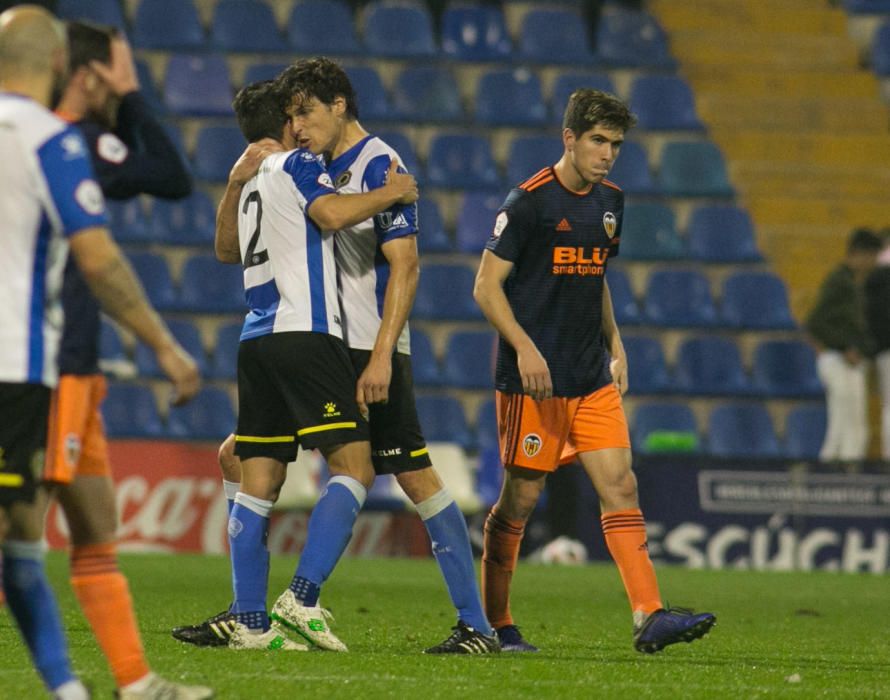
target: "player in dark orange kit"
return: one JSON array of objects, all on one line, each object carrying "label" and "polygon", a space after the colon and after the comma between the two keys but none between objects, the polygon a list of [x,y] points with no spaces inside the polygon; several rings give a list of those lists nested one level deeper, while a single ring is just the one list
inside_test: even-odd
[{"label": "player in dark orange kit", "polygon": [[608,259],[618,255],[624,198],[619,187],[605,179],[620,150],[626,131],[635,124],[635,117],[618,97],[584,88],[571,95],[565,112],[562,135],[565,151],[558,163],[542,170],[511,191],[498,214],[477,274],[474,297],[500,336],[496,370],[497,414],[501,457],[506,471],[501,494],[485,523],[482,586],[486,614],[497,631],[504,651],[538,651],[522,637],[509,612],[509,588],[526,522],[545,485],[547,474],[577,457],[597,490],[601,508],[601,523],[609,551],[618,566],[633,612],[635,649],[652,654],[673,643],[702,638],[716,622],[714,614],[663,608],[654,569],[648,554],[644,519],[638,504],[636,480],[632,470],[629,434],[621,397],[629,385],[626,360],[605,277]]}]

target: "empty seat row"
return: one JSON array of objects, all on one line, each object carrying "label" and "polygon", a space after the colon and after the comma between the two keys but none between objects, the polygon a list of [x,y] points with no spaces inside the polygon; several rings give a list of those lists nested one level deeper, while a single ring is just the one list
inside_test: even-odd
[{"label": "empty seat row", "polygon": [[631,394],[655,394],[676,392],[690,395],[707,396],[755,396],[767,398],[816,398],[824,393],[817,374],[815,355],[811,347],[800,340],[762,340],[754,350],[750,373],[746,371],[737,345],[732,339],[723,337],[690,337],[680,344],[672,370],[668,367],[660,342],[653,337],[624,334],[623,341],[628,360],[630,388]]},{"label": "empty seat row", "polygon": [[803,404],[792,409],[786,419],[783,439],[779,438],[768,410],[763,404],[752,402],[731,402],[715,406],[709,414],[707,429],[704,436],[699,430],[692,410],[687,404],[672,402],[639,405],[634,412],[631,422],[632,444],[637,451],[650,454],[679,451],[700,453],[723,458],[766,458],[817,459],[825,433],[826,419],[824,404]]},{"label": "empty seat row", "polygon": [[[581,14],[574,8],[555,7],[530,9],[524,16],[514,45],[500,7],[457,5],[444,9],[440,37],[435,36],[433,18],[423,3],[373,1],[355,18],[345,0],[298,0],[293,6],[284,31],[278,26],[271,4],[262,0],[220,0],[216,3],[208,36],[193,0],[140,0],[133,16],[131,34],[135,47],[156,50],[221,50],[231,52],[263,52],[341,55],[365,54],[380,58],[431,58],[440,52],[451,59],[470,61],[529,61],[541,63],[602,64],[614,66],[673,68],[665,32],[653,17],[646,12],[611,9],[598,24],[593,47]],[[85,18],[127,28],[120,0],[94,0],[89,4],[74,0],[60,0],[58,10],[65,19]]]},{"label": "empty seat row", "polygon": [[726,278],[723,284],[719,307],[714,298],[708,278],[698,269],[673,268],[655,269],[649,273],[643,297],[639,305],[623,267],[612,266],[606,274],[618,324],[630,325],[645,323],[661,327],[721,327],[744,330],[794,329],[796,325],[790,310],[786,286],[780,277],[768,272],[737,272]]},{"label": "empty seat row", "polygon": [[128,256],[131,265],[144,286],[149,299],[156,309],[163,311],[179,310],[200,313],[237,313],[246,311],[241,266],[221,264],[213,255],[205,254],[194,255],[184,262],[179,284],[175,284],[165,257],[159,254],[130,252]]}]

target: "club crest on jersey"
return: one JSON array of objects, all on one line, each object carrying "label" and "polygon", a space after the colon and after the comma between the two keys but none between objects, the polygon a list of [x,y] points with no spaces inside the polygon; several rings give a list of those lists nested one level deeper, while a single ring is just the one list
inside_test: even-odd
[{"label": "club crest on jersey", "polygon": [[81,442],[79,436],[75,433],[69,433],[64,440],[64,456],[65,460],[68,465],[76,465],[79,461],[81,453]]},{"label": "club crest on jersey", "polygon": [[617,217],[611,212],[606,211],[603,216],[603,225],[606,233],[610,239],[614,237],[617,229]]},{"label": "club crest on jersey", "polygon": [[500,237],[508,222],[508,217],[507,213],[502,211],[497,216],[495,221],[495,225],[492,234],[494,238]]},{"label": "club crest on jersey", "polygon": [[335,188],[339,189],[345,186],[350,182],[352,174],[349,169],[338,176],[335,181]]},{"label": "club crest on jersey", "polygon": [[524,453],[531,458],[538,454],[542,446],[542,439],[536,434],[532,433],[525,436],[522,444]]}]

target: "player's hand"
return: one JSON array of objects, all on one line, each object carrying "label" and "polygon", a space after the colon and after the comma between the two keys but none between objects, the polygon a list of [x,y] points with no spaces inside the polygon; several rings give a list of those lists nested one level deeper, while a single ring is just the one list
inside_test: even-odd
[{"label": "player's hand", "polygon": [[127,41],[122,35],[112,39],[110,46],[110,66],[96,60],[90,61],[90,67],[108,86],[114,95],[121,97],[131,92],[138,91],[140,86],[132,56],[132,51]]},{"label": "player's hand", "polygon": [[392,158],[386,176],[386,186],[392,188],[397,198],[397,203],[405,205],[412,204],[419,199],[419,193],[416,180],[413,176],[406,172],[398,173],[399,163]]},{"label": "player's hand", "polygon": [[531,396],[536,402],[553,397],[553,391],[551,375],[546,361],[536,347],[532,344],[528,347],[517,351],[518,369],[522,380],[524,393]]},{"label": "player's hand", "polygon": [[182,405],[195,396],[201,387],[201,380],[195,360],[178,344],[174,341],[157,350],[157,358],[159,366],[173,385],[173,394],[171,402],[174,406]]},{"label": "player's hand", "polygon": [[858,366],[863,360],[863,358],[859,350],[853,347],[850,347],[845,350],[843,355],[846,363],[852,367]]},{"label": "player's hand", "polygon": [[263,161],[271,154],[284,151],[283,145],[274,139],[266,138],[259,141],[249,144],[232,168],[229,175],[229,183],[238,186],[242,186],[256,175]]},{"label": "player's hand", "polygon": [[392,372],[392,362],[390,358],[377,356],[372,354],[369,362],[359,378],[357,384],[357,400],[359,404],[384,403],[388,400],[388,393]]},{"label": "player's hand", "polygon": [[623,352],[613,355],[610,364],[610,371],[614,382],[622,396],[627,392],[629,386],[628,379],[628,369],[626,357]]}]

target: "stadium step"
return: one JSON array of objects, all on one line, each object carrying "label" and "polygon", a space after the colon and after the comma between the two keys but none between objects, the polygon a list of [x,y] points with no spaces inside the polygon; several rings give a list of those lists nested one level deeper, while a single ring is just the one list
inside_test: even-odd
[{"label": "stadium step", "polygon": [[771,118],[766,128],[781,131],[803,132],[840,129],[846,132],[878,131],[886,128],[890,122],[890,110],[872,97],[851,97],[841,100],[824,96],[791,97],[781,96],[741,96],[733,94],[707,94],[700,96],[697,102],[698,114],[709,123],[718,122],[723,128],[744,128],[761,120],[764,112],[771,111]]},{"label": "stadium step", "polygon": [[831,71],[817,70],[800,70],[788,73],[768,67],[756,69],[747,65],[737,66],[683,65],[683,71],[693,83],[697,98],[713,95],[727,95],[743,98],[761,97],[796,98],[830,97],[839,99],[876,98],[879,84],[873,75],[855,68]]},{"label": "stadium step", "polygon": [[742,23],[761,34],[785,33],[818,35],[827,34],[841,35],[845,30],[845,17],[843,11],[826,12],[821,8],[813,9],[811,1],[796,9],[783,3],[779,6],[773,5],[769,12],[763,12],[746,2],[716,2],[712,0],[690,1],[686,0],[681,3],[676,2],[654,3],[665,7],[665,14],[669,13],[672,26],[682,26],[684,30],[694,30],[712,32],[725,32],[727,25],[736,26]]},{"label": "stadium step", "polygon": [[745,196],[770,196],[778,193],[797,198],[808,197],[832,197],[861,200],[885,197],[890,190],[890,167],[882,166],[867,167],[802,165],[797,163],[787,163],[770,160],[751,160],[733,159],[730,169],[732,179]]},{"label": "stadium step", "polygon": [[890,139],[886,134],[868,133],[851,134],[826,132],[786,133],[756,129],[729,129],[720,124],[712,124],[712,135],[730,158],[749,159],[752,155],[785,163],[829,165],[842,163],[846,165],[878,165],[890,163]]},{"label": "stadium step", "polygon": [[820,69],[855,68],[859,65],[859,50],[846,36],[792,36],[777,33],[752,36],[746,32],[724,31],[720,33],[693,31],[672,31],[672,51],[681,62],[712,66],[732,66],[759,67],[776,70],[778,66],[785,72],[801,69],[816,70]]}]

